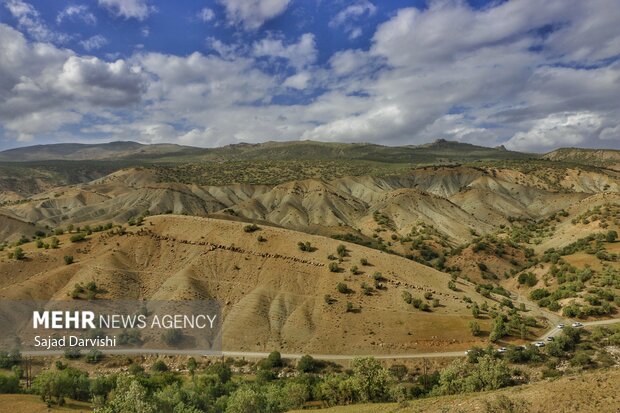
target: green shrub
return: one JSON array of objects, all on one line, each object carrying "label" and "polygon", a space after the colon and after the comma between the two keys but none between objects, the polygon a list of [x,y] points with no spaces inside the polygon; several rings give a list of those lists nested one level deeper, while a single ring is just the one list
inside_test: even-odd
[{"label": "green shrub", "polygon": [[298,247],[301,251],[308,252],[312,252],[316,251],[317,248],[313,247],[309,241],[305,242],[300,242],[302,241],[298,242]]},{"label": "green shrub", "polygon": [[343,244],[339,244],[337,247],[337,255],[341,257],[346,257],[348,252],[346,246]]},{"label": "green shrub", "polygon": [[258,225],[254,224],[250,224],[243,227],[244,232],[249,233],[255,232],[256,231],[260,229],[260,228]]},{"label": "green shrub", "polygon": [[12,255],[12,257],[16,260],[22,260],[24,259],[26,255],[22,249],[21,247],[17,247],[13,250]]},{"label": "green shrub", "polygon": [[151,370],[155,372],[165,372],[169,370],[169,369],[166,363],[162,360],[158,360],[151,366]]},{"label": "green shrub", "polygon": [[81,242],[81,241],[85,240],[86,236],[86,234],[84,233],[77,233],[79,234],[75,234],[70,237],[70,241],[73,243]]},{"label": "green shrub", "polygon": [[93,349],[86,355],[85,360],[88,363],[95,364],[99,362],[103,358],[103,354],[100,350]]}]

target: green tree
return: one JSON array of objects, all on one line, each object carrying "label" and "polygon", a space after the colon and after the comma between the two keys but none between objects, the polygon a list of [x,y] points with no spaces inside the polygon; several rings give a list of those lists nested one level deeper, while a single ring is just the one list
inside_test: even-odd
[{"label": "green tree", "polygon": [[481,329],[478,323],[477,322],[472,320],[469,323],[470,330],[473,336],[479,336],[481,332]]},{"label": "green tree", "polygon": [[473,303],[472,308],[472,314],[474,318],[478,318],[480,315],[480,309],[477,303]]},{"label": "green tree", "polygon": [[265,398],[260,392],[248,387],[241,387],[230,396],[225,413],[258,413],[265,412]]},{"label": "green tree", "polygon": [[495,342],[502,338],[508,333],[506,324],[504,318],[504,316],[500,314],[500,315],[496,316],[493,322],[493,326],[489,337],[490,341]]},{"label": "green tree", "polygon": [[118,376],[116,386],[109,401],[102,407],[95,410],[95,413],[154,413],[158,412],[157,407],[152,398],[148,396],[147,389],[144,387],[133,377],[120,375]]},{"label": "green tree", "polygon": [[360,401],[365,402],[378,402],[387,400],[389,395],[390,376],[387,370],[375,358],[369,357],[367,358],[357,358],[352,361],[353,374],[359,394]]},{"label": "green tree", "polygon": [[437,394],[457,394],[473,392],[495,390],[509,385],[511,381],[510,369],[504,360],[494,358],[494,357],[488,354],[478,358],[476,364],[471,364],[464,360],[457,360],[441,371],[438,385],[434,391]]},{"label": "green tree", "polygon": [[10,376],[0,375],[0,394],[12,394],[19,393],[20,391],[19,379],[16,375]]},{"label": "green tree", "polygon": [[318,364],[317,362],[312,356],[308,355],[303,355],[297,364],[297,370],[302,372],[307,373],[315,372],[318,368]]}]

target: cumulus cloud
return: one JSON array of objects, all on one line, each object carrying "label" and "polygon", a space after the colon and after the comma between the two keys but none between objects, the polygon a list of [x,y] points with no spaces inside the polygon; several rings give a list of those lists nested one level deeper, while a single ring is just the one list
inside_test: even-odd
[{"label": "cumulus cloud", "polygon": [[525,132],[518,132],[507,142],[506,146],[511,149],[520,150],[543,149],[552,147],[569,146],[575,146],[583,143],[591,139],[600,129],[603,121],[599,115],[592,113],[585,112],[581,113],[563,113],[553,114],[546,117],[535,122],[531,129]]},{"label": "cumulus cloud", "polygon": [[329,26],[333,28],[341,27],[348,34],[350,39],[354,39],[362,35],[362,29],[355,24],[363,17],[369,17],[375,15],[377,8],[369,1],[365,0],[361,0],[348,6],[336,14],[329,22]]},{"label": "cumulus cloud", "polygon": [[318,53],[316,47],[314,34],[306,33],[300,37],[299,42],[285,45],[282,39],[277,39],[269,38],[255,43],[253,47],[253,55],[259,57],[268,57],[285,59],[294,67],[300,68],[315,62]]},{"label": "cumulus cloud", "polygon": [[55,89],[71,98],[87,102],[92,105],[109,106],[115,107],[120,106],[126,106],[139,101],[143,90],[143,85],[141,81],[139,70],[132,67],[122,59],[109,63],[94,57],[87,58],[74,56],[70,56],[64,63],[54,82]]},{"label": "cumulus cloud", "polygon": [[6,25],[0,24],[0,66],[0,123],[4,128],[23,140],[34,134],[53,132],[68,124],[79,123],[87,113],[96,115],[101,107],[110,108],[121,107],[137,103],[140,99],[144,89],[144,85],[141,73],[122,59],[109,63],[94,57],[89,58],[78,56],[66,49],[60,49],[45,43],[29,43],[22,34]]},{"label": "cumulus cloud", "polygon": [[215,17],[215,14],[213,10],[209,8],[202,8],[198,14],[198,18],[202,21],[204,22],[208,22],[212,21]]},{"label": "cumulus cloud", "polygon": [[82,41],[80,41],[80,43],[85,50],[88,51],[99,49],[107,44],[108,42],[106,38],[100,35],[96,35]]},{"label": "cumulus cloud", "polygon": [[309,85],[311,79],[311,75],[307,72],[301,72],[287,78],[282,85],[285,87],[301,90],[306,89]]},{"label": "cumulus cloud", "polygon": [[145,19],[154,11],[153,7],[148,5],[147,0],[98,0],[99,4],[107,9],[115,15],[121,17],[128,19],[130,18],[134,18],[141,21]]},{"label": "cumulus cloud", "polygon": [[[499,144],[513,136],[510,144],[523,150],[545,150],[556,145],[575,143],[596,145],[600,137],[593,129],[597,121],[609,123],[618,112],[615,96],[620,92],[620,66],[614,63],[594,68],[584,68],[559,65],[555,36],[548,36],[549,27],[558,27],[562,31],[579,30],[595,21],[608,21],[602,9],[589,7],[581,2],[570,2],[570,7],[553,2],[541,4],[530,1],[508,2],[482,10],[474,10],[462,1],[431,2],[428,9],[407,8],[399,10],[394,17],[377,28],[370,50],[348,50],[336,53],[330,60],[331,71],[340,76],[333,88],[368,95],[367,108],[353,116],[339,118],[306,132],[305,136],[327,136],[334,141],[351,139],[351,130],[359,130],[360,138],[371,137],[373,114],[384,113],[381,108],[396,107],[403,122],[383,123],[385,127],[379,135],[382,142],[399,144],[423,142],[438,136],[482,144]],[[534,134],[555,130],[548,123],[557,123],[569,113],[588,113],[586,118],[568,116],[565,127],[571,137],[564,140],[553,138],[537,141],[531,138]],[[609,42],[587,42],[587,56],[609,56],[613,51]],[[373,58],[386,63],[388,68],[368,71],[368,64]],[[620,33],[618,28],[605,30],[611,40]],[[365,79],[359,80],[360,71],[366,71]],[[458,116],[449,115],[455,109],[460,112]]]},{"label": "cumulus cloud", "polygon": [[[368,141],[386,144],[416,144],[442,138],[493,146],[501,144],[524,151],[546,151],[558,146],[620,146],[619,126],[620,66],[617,47],[620,30],[613,22],[620,4],[610,0],[599,0],[604,7],[593,7],[589,1],[541,2],[534,0],[502,2],[477,10],[462,1],[431,1],[426,9],[402,8],[377,27],[367,48],[339,50],[323,61],[318,59],[317,41],[311,32],[295,38],[272,32],[250,44],[237,40],[227,44],[216,38],[207,39],[208,54],[197,52],[182,56],[140,50],[125,60],[109,54],[108,60],[80,55],[68,49],[55,46],[33,36],[24,22],[17,27],[28,34],[28,40],[18,31],[0,23],[0,125],[16,139],[28,139],[78,124],[83,134],[154,142],[175,141],[204,147],[244,141],[311,139],[338,141]],[[289,1],[222,1],[229,21],[252,31],[287,8]],[[368,7],[343,14],[342,24],[372,14]],[[15,0],[14,16],[33,16],[36,11]],[[572,39],[573,48],[561,39]]]},{"label": "cumulus cloud", "polygon": [[335,53],[331,58],[329,62],[332,70],[335,74],[339,76],[355,74],[364,71],[364,68],[369,68],[372,62],[372,57],[366,52],[359,50],[350,50],[350,49]]},{"label": "cumulus cloud", "polygon": [[84,5],[71,5],[66,7],[57,15],[56,20],[57,24],[61,24],[64,19],[80,20],[88,24],[92,25],[96,24],[97,20],[94,14],[90,11],[88,7]]},{"label": "cumulus cloud", "polygon": [[65,34],[56,32],[48,28],[38,12],[31,4],[18,0],[6,0],[4,4],[12,16],[17,20],[19,28],[25,31],[33,38],[38,41],[63,43],[69,40],[70,36]]},{"label": "cumulus cloud", "polygon": [[288,7],[290,0],[219,0],[221,4],[225,7],[228,20],[233,24],[238,24],[249,30],[254,30],[259,28],[267,21],[282,14]]},{"label": "cumulus cloud", "polygon": [[150,79],[146,97],[156,102],[153,106],[160,110],[166,110],[171,119],[178,115],[179,110],[191,116],[201,117],[204,110],[220,108],[224,110],[238,104],[249,104],[255,102],[265,102],[269,100],[276,84],[273,78],[253,67],[253,60],[240,58],[231,61],[213,55],[209,56],[196,52],[186,57],[182,57],[158,53],[147,53],[136,58]]}]

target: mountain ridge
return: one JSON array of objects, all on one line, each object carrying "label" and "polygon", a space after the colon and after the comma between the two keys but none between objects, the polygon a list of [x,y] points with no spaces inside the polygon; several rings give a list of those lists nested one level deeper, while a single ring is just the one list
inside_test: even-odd
[{"label": "mountain ridge", "polygon": [[385,162],[424,162],[429,155],[451,161],[481,159],[522,159],[539,155],[506,150],[500,147],[493,148],[441,139],[433,142],[419,145],[387,146],[370,143],[346,143],[311,141],[269,141],[262,143],[239,143],[213,148],[203,148],[166,143],[152,144],[144,144],[133,141],[117,141],[100,144],[66,143],[30,146],[0,151],[0,162],[18,162],[64,160],[110,160],[129,159],[153,161],[226,160],[278,159],[282,160],[299,159],[355,159]]}]

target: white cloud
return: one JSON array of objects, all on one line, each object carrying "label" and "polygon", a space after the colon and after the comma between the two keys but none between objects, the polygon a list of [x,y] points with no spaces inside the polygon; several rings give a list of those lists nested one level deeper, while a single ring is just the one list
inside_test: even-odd
[{"label": "white cloud", "polygon": [[17,20],[19,28],[25,31],[33,38],[38,41],[63,43],[69,40],[71,37],[65,34],[56,32],[48,28],[38,12],[31,4],[18,0],[6,0],[5,5],[13,17]]},{"label": "white cloud", "polygon": [[326,141],[340,141],[351,142],[368,141],[374,139],[388,128],[392,128],[396,125],[403,125],[405,114],[401,108],[396,105],[384,105],[370,110],[362,114],[338,119],[315,128],[303,134],[302,139],[306,139]]},{"label": "white cloud", "polygon": [[371,16],[376,13],[376,8],[370,1],[364,0],[348,6],[342,10],[331,19],[329,23],[330,27],[336,27],[346,23],[353,19],[356,19],[364,15]]},{"label": "white cloud", "polygon": [[258,29],[267,21],[282,14],[288,7],[290,0],[218,0],[225,7],[228,20],[233,24],[241,24],[245,29],[252,30]]},{"label": "white cloud", "polygon": [[368,54],[360,50],[352,50],[348,49],[337,53],[332,56],[329,63],[333,72],[338,75],[348,75],[362,70],[365,66],[369,65],[371,58]]},{"label": "white cloud", "polygon": [[94,50],[99,49],[104,46],[108,43],[107,39],[101,35],[96,35],[84,40],[79,42],[86,51],[90,51]]},{"label": "white cloud", "polygon": [[124,61],[120,60],[109,63],[94,57],[88,58],[78,56],[66,49],[60,49],[46,43],[28,43],[22,34],[4,24],[0,24],[0,106],[0,125],[20,139],[24,139],[29,135],[53,132],[68,124],[79,123],[87,113],[97,117],[101,107],[111,108],[127,106],[140,101],[144,88],[141,74]]},{"label": "white cloud", "polygon": [[350,39],[358,38],[362,33],[362,29],[355,24],[360,18],[373,16],[376,12],[377,8],[369,0],[360,0],[355,3],[348,6],[339,12],[330,20],[329,25],[330,27],[335,28],[340,27],[348,34]]},{"label": "white cloud", "polygon": [[182,57],[157,53],[149,53],[137,56],[136,60],[151,78],[146,98],[156,101],[155,108],[169,111],[171,118],[179,115],[174,112],[181,111],[189,114],[200,113],[207,109],[226,108],[238,104],[247,104],[258,101],[268,101],[276,84],[273,78],[254,68],[252,59],[241,58],[231,61],[215,56],[207,56],[196,52],[186,57]]},{"label": "white cloud", "polygon": [[99,4],[107,9],[118,17],[123,17],[127,19],[134,18],[140,21],[145,19],[155,10],[154,7],[148,5],[147,0],[98,0]]},{"label": "white cloud", "polygon": [[94,14],[90,11],[88,7],[84,5],[70,5],[65,8],[57,14],[56,20],[57,24],[61,24],[63,20],[68,19],[78,19],[88,24],[92,25],[96,24],[97,20]]},{"label": "white cloud", "polygon": [[315,62],[318,54],[316,47],[314,34],[306,33],[302,35],[297,43],[287,45],[280,39],[267,38],[253,44],[253,55],[259,57],[272,57],[286,59],[294,67],[300,68],[306,66]]},{"label": "white cloud", "polygon": [[[228,44],[212,37],[206,40],[212,54],[194,53],[178,56],[140,50],[126,60],[110,54],[106,60],[89,57],[47,43],[27,41],[18,31],[0,23],[0,123],[6,135],[16,139],[38,138],[39,134],[66,133],[66,125],[76,125],[82,132],[76,141],[92,133],[112,139],[136,139],[146,142],[176,141],[205,147],[238,142],[308,138],[338,141],[368,141],[389,144],[414,144],[442,138],[495,146],[509,141],[508,146],[528,151],[545,151],[561,145],[607,146],[620,147],[619,130],[620,62],[611,60],[620,28],[610,23],[615,13],[614,4],[599,0],[610,7],[603,9],[582,1],[542,2],[531,0],[500,2],[481,10],[471,8],[465,1],[432,1],[426,9],[403,8],[377,28],[367,49],[339,50],[325,62],[318,59],[317,45],[312,32],[293,39],[274,32],[252,43],[235,40]],[[265,20],[261,17],[251,24],[240,18],[232,20],[246,28],[259,27]],[[15,15],[32,15],[32,10],[20,3]],[[574,49],[559,41],[556,32],[573,40]],[[256,7],[257,1],[237,2],[235,7]]]},{"label": "white cloud", "polygon": [[301,72],[287,78],[282,85],[285,87],[301,90],[307,89],[309,85],[311,79],[311,75],[307,72]]},{"label": "white cloud", "polygon": [[139,101],[143,91],[143,86],[139,72],[122,59],[109,63],[94,57],[87,58],[74,56],[70,56],[64,63],[61,71],[55,80],[55,88],[74,99],[80,99],[93,105],[112,106],[125,106]]},{"label": "white cloud", "polygon": [[620,2],[613,0],[598,0],[594,2],[579,2],[568,5],[574,9],[573,13],[580,18],[571,19],[570,23],[563,26],[558,30],[550,34],[549,38],[545,41],[545,45],[555,58],[564,62],[575,62],[593,64],[620,55],[620,30],[618,30],[618,22],[620,22]]},{"label": "white cloud", "polygon": [[579,145],[590,140],[600,129],[603,121],[600,115],[587,112],[579,113],[564,113],[552,114],[535,122],[531,129],[525,132],[518,132],[508,141],[506,145],[509,149],[522,150],[542,149],[555,147]]},{"label": "white cloud", "polygon": [[204,22],[208,22],[212,21],[215,17],[215,14],[213,10],[209,8],[202,8],[198,14],[198,18],[202,21]]}]

